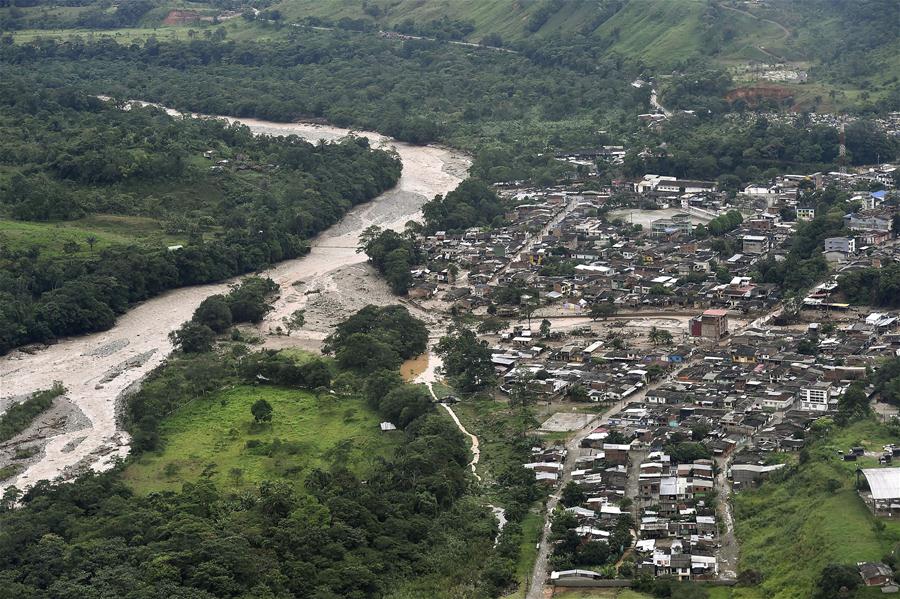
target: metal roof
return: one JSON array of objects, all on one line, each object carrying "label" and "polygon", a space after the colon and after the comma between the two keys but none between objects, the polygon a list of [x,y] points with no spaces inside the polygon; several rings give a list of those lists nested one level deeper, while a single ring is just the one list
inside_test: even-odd
[{"label": "metal roof", "polygon": [[900,468],[871,468],[862,470],[871,490],[873,499],[878,500],[900,498]]}]

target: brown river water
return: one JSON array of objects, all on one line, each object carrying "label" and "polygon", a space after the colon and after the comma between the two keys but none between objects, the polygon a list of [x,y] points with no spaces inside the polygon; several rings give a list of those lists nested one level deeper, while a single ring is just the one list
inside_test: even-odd
[{"label": "brown river water", "polygon": [[[78,426],[44,430],[32,445],[43,445],[43,452],[18,475],[0,484],[0,492],[11,484],[23,489],[42,479],[70,478],[88,467],[101,472],[129,453],[129,436],[117,426],[116,410],[123,392],[133,388],[172,351],[167,335],[190,317],[198,304],[209,295],[225,292],[229,282],[174,290],[138,305],[119,318],[115,326],[108,331],[67,339],[34,353],[13,352],[0,358],[0,411],[15,397],[20,397],[60,380],[67,389],[66,397],[80,413]],[[352,209],[343,220],[314,239],[310,255],[280,263],[265,273],[281,286],[281,294],[259,331],[268,333],[287,315],[306,304],[307,298],[294,285],[300,280],[321,290],[321,294],[342,294],[348,297],[334,298],[343,304],[392,303],[391,296],[383,291],[384,285],[376,282],[356,283],[360,277],[341,277],[342,271],[358,272],[366,258],[355,251],[360,233],[373,223],[385,228],[401,229],[407,221],[420,218],[423,202],[454,189],[464,177],[471,162],[465,155],[443,147],[409,145],[375,133],[353,131],[369,139],[375,147],[394,148],[403,163],[403,173],[396,187],[370,202]],[[279,123],[250,119],[227,119],[242,122],[258,134],[281,135],[295,134],[313,141],[338,139],[352,133],[346,129],[320,125]],[[311,336],[324,337],[324,328]],[[333,284],[338,279],[345,281],[343,285]]]}]

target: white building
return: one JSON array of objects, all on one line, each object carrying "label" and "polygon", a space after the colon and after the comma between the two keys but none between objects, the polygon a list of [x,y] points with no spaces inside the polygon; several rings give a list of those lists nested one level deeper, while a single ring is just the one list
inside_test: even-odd
[{"label": "white building", "polygon": [[855,252],[855,241],[853,238],[845,237],[833,237],[824,239],[824,251],[828,252],[831,251],[837,251],[847,253],[851,253]]},{"label": "white building", "polygon": [[815,208],[809,207],[798,207],[796,209],[797,221],[809,221],[815,219]]},{"label": "white building", "polygon": [[801,388],[798,395],[800,402],[800,409],[807,411],[827,411],[832,397],[832,387],[831,383],[823,381],[818,381],[807,387]]}]

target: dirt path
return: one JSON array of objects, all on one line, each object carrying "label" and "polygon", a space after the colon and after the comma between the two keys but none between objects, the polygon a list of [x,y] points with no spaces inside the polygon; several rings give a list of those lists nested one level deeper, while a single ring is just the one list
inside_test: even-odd
[{"label": "dirt path", "polygon": [[774,25],[781,30],[783,34],[782,41],[790,37],[791,33],[790,29],[778,22],[770,19],[764,18],[746,11],[719,3],[718,7],[728,10],[747,16],[756,20]]},{"label": "dirt path", "polygon": [[[428,388],[433,399],[437,402],[445,409],[460,431],[470,439],[472,457],[469,463],[469,465],[475,478],[480,482],[482,480],[476,469],[480,459],[480,452],[479,441],[477,437],[466,429],[450,405],[446,403],[440,402],[440,398],[435,394],[433,387],[434,383],[437,382],[437,374],[442,364],[440,357],[432,349],[428,355],[428,363],[424,371],[415,378],[413,382],[423,384]],[[505,524],[505,519],[501,520]]]},{"label": "dirt path", "polygon": [[[791,35],[791,31],[784,25],[774,20],[763,18],[743,10],[725,5],[720,3],[718,6],[723,9],[738,13],[759,21],[774,25],[782,31],[783,35],[780,41],[782,42],[788,39]],[[764,54],[780,62],[788,62],[785,58],[775,54],[762,45],[759,45],[755,47]]]},{"label": "dirt path", "polygon": [[[479,439],[476,436],[467,431],[452,408],[446,403],[439,404],[446,410],[459,429],[464,435],[468,436],[471,442],[471,448],[472,458],[469,465],[475,478],[479,481],[483,480],[475,470],[480,459]],[[431,390],[431,385],[429,385],[429,390]],[[431,394],[434,396],[433,389]]]},{"label": "dirt path", "polygon": [[[130,438],[117,425],[116,410],[123,392],[134,387],[172,351],[167,334],[189,318],[198,304],[208,296],[227,290],[227,283],[176,289],[132,308],[109,331],[67,339],[35,353],[13,352],[0,359],[0,401],[47,387],[56,379],[68,388],[67,399],[86,416],[87,425],[78,431],[65,431],[44,440],[43,457],[19,475],[0,484],[0,492],[11,484],[23,489],[42,479],[70,478],[85,469],[106,470],[128,453]],[[280,263],[265,273],[281,286],[280,298],[260,329],[265,333],[279,324],[282,317],[299,308],[307,307],[309,296],[298,293],[294,283],[300,280],[322,288],[321,297],[348,293],[364,303],[396,303],[389,294],[372,293],[382,282],[348,290],[348,272],[361,267],[367,257],[355,252],[360,232],[373,223],[386,228],[400,228],[409,220],[419,218],[422,204],[436,194],[452,190],[464,177],[470,163],[469,158],[445,148],[404,144],[375,133],[361,132],[376,145],[395,150],[403,163],[403,173],[396,187],[371,202],[351,210],[342,221],[321,234],[312,244],[312,251],[305,257]],[[296,135],[312,140],[334,140],[351,133],[348,129],[310,124],[277,123],[251,119],[240,120],[257,134]],[[336,299],[320,310],[319,321],[323,329],[349,314],[355,304]],[[137,356],[146,356],[140,364],[120,368]],[[314,330],[309,335],[322,334]]]},{"label": "dirt path", "polygon": [[668,110],[659,102],[657,90],[654,88],[651,89],[650,103],[653,108],[662,113],[665,117],[670,117],[672,113]]}]

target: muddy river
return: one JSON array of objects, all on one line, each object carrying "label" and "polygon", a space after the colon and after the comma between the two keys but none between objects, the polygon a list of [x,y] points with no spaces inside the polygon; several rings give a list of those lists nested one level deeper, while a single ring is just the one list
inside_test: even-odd
[{"label": "muddy river", "polygon": [[[129,436],[117,427],[116,410],[119,398],[165,359],[172,349],[167,336],[191,315],[203,298],[226,290],[227,283],[177,289],[140,304],[121,317],[112,330],[65,340],[32,354],[17,351],[0,358],[0,410],[32,391],[49,387],[53,381],[61,381],[67,389],[66,399],[75,415],[54,427],[44,427],[33,433],[29,444],[43,449],[19,475],[0,484],[0,491],[13,484],[22,489],[42,479],[68,478],[87,468],[106,470],[129,451]],[[299,308],[307,309],[307,330],[299,335],[312,348],[337,320],[368,303],[390,303],[394,301],[383,284],[364,263],[365,255],[355,252],[360,232],[371,225],[401,229],[408,220],[420,218],[421,205],[436,194],[454,189],[465,176],[470,159],[447,148],[409,145],[375,133],[353,132],[368,138],[375,147],[394,148],[402,161],[404,170],[397,186],[371,202],[354,208],[342,221],[315,238],[310,255],[281,263],[265,273],[282,287],[278,301],[259,330],[264,334],[274,331],[284,316]],[[239,119],[257,134],[282,135],[296,134],[312,141],[337,139],[352,133],[346,129],[318,125],[277,123],[250,119]]]}]

